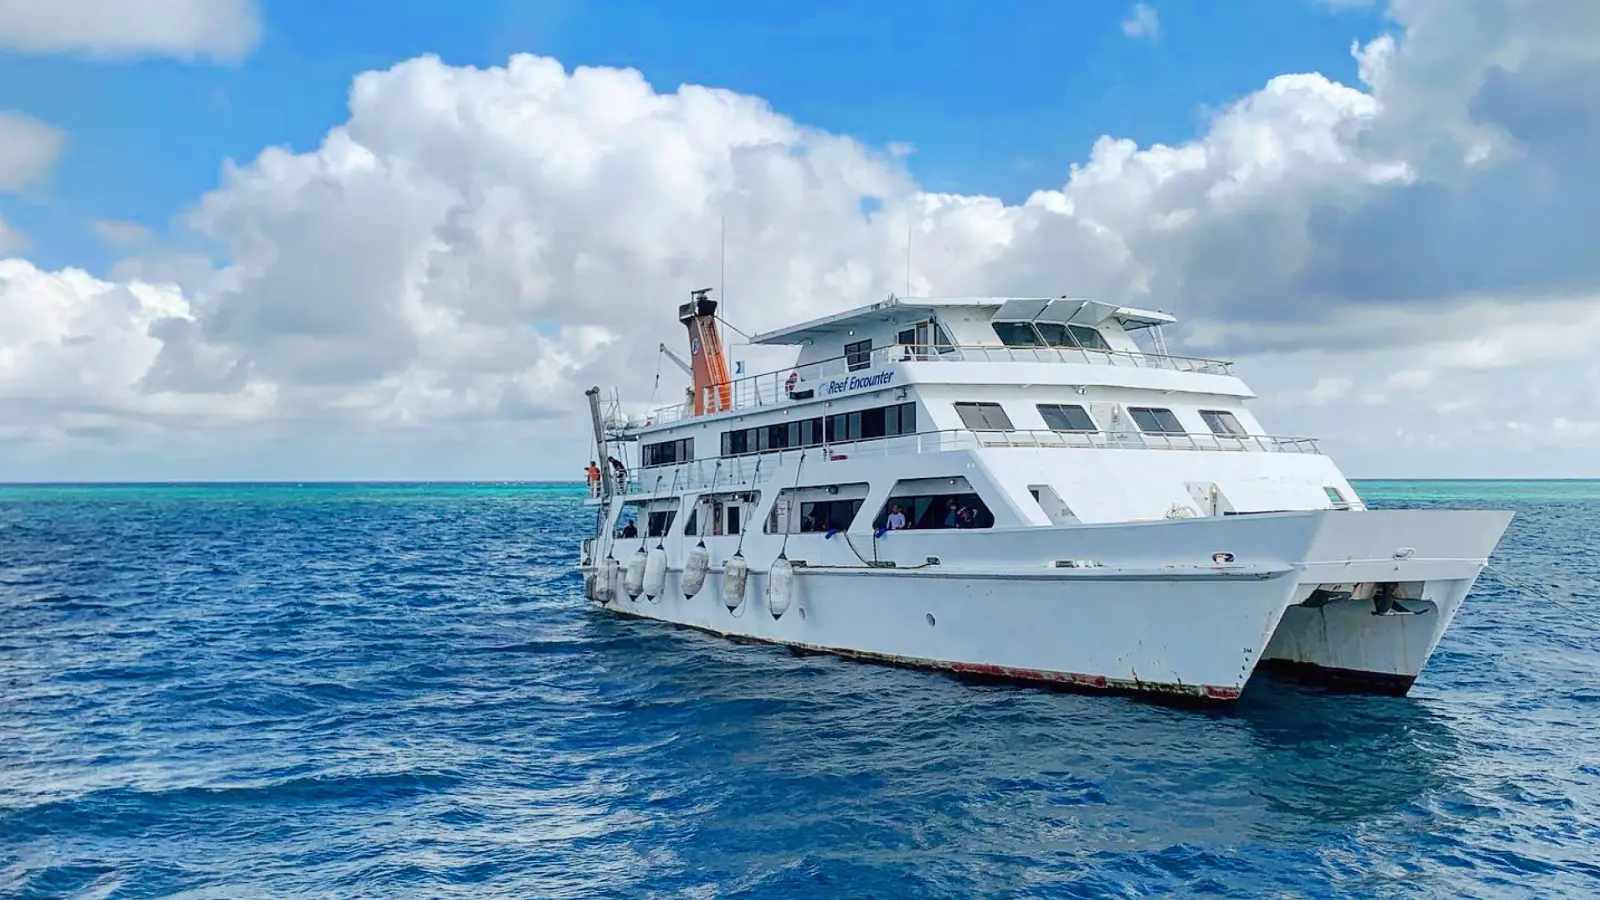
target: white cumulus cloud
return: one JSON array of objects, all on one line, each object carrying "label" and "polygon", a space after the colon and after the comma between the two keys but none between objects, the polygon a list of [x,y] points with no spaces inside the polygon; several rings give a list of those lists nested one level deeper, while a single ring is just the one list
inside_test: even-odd
[{"label": "white cumulus cloud", "polygon": [[[1194,140],[1169,147],[1101,137],[1083,162],[1021,203],[920,189],[902,147],[877,148],[791,120],[757,98],[695,85],[659,93],[635,71],[577,67],[526,54],[481,70],[423,57],[355,78],[347,118],[306,153],[270,147],[253,160],[226,166],[220,185],[195,202],[186,224],[219,248],[215,268],[190,258],[126,260],[117,283],[11,265],[11,302],[37,324],[0,330],[0,368],[30,440],[75,440],[88,407],[98,428],[222,426],[391,440],[395,446],[450,439],[521,474],[570,474],[560,454],[584,454],[583,388],[618,383],[631,401],[678,399],[672,369],[656,391],[656,343],[681,339],[672,313],[691,288],[717,285],[725,227],[728,317],[747,332],[904,292],[907,234],[912,238],[911,293],[1084,294],[1176,311],[1180,349],[1246,356],[1245,376],[1262,391],[1274,430],[1330,434],[1331,446],[1373,466],[1435,462],[1441,445],[1465,459],[1555,467],[1586,433],[1600,384],[1581,349],[1600,290],[1600,254],[1593,253],[1600,185],[1592,166],[1600,125],[1600,7],[1582,0],[1392,0],[1393,30],[1356,47],[1363,82],[1347,86],[1313,73],[1284,74],[1220,110]],[[78,365],[93,378],[63,381]]]},{"label": "white cumulus cloud", "polygon": [[0,0],[0,49],[39,54],[76,53],[99,58],[118,59],[159,56],[188,60],[207,58],[220,61],[238,61],[258,43],[261,32],[259,9],[255,0]]}]

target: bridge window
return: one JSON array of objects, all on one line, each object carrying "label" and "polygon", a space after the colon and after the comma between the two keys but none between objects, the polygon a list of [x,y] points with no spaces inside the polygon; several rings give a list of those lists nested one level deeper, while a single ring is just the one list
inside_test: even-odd
[{"label": "bridge window", "polygon": [[1128,412],[1142,432],[1149,434],[1186,434],[1185,430],[1170,409],[1158,408],[1130,407]]},{"label": "bridge window", "polygon": [[967,428],[976,431],[1011,431],[1015,428],[1000,404],[992,403],[969,402],[967,403],[955,403],[954,408]]},{"label": "bridge window", "polygon": [[691,461],[693,457],[693,437],[684,439],[643,445],[642,451],[642,467],[666,465]]},{"label": "bridge window", "polygon": [[1245,436],[1247,432],[1231,412],[1215,410],[1201,410],[1200,415],[1212,432],[1217,435],[1228,436]]},{"label": "bridge window", "polygon": [[992,326],[997,335],[1005,346],[1012,347],[1030,347],[1045,346],[1032,324],[1026,322],[993,322]]},{"label": "bridge window", "polygon": [[1091,416],[1082,406],[1059,404],[1039,404],[1037,408],[1048,429],[1059,432],[1069,432],[1092,433],[1098,430]]},{"label": "bridge window", "polygon": [[844,344],[844,350],[848,371],[855,371],[870,367],[872,344],[871,339]]},{"label": "bridge window", "polygon": [[1093,350],[1108,351],[1112,349],[1097,329],[1088,326],[1078,325],[1069,325],[1068,329],[1072,335],[1083,348]]}]

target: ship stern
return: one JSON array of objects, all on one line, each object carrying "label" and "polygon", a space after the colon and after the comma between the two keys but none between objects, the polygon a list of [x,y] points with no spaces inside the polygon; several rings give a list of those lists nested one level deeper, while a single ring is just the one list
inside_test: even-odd
[{"label": "ship stern", "polygon": [[1322,512],[1291,598],[1258,661],[1255,673],[1344,690],[1400,696],[1407,694],[1457,613],[1513,516],[1506,510],[1365,510]]}]

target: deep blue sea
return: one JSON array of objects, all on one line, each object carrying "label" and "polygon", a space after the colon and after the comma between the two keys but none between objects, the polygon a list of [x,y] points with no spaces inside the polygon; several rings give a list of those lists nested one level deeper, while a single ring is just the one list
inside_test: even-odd
[{"label": "deep blue sea", "polygon": [[787,653],[604,614],[584,599],[572,563],[590,519],[574,486],[176,486],[0,487],[0,896],[28,898],[509,897],[1591,897],[1600,895],[1600,623],[1600,593],[1600,483],[1363,483],[1373,506],[1512,506],[1518,514],[1493,564],[1542,591],[1528,598],[1486,574],[1409,698],[1360,697],[1255,683],[1232,711],[1186,711],[1122,698],[963,683],[946,676]]}]

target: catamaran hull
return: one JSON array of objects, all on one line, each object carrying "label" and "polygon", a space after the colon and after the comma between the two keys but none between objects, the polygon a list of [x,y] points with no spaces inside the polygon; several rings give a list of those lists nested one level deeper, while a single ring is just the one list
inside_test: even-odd
[{"label": "catamaran hull", "polygon": [[[601,604],[614,613],[676,624],[734,638],[887,663],[1079,688],[1223,702],[1236,700],[1255,671],[1285,672],[1303,680],[1391,694],[1407,693],[1460,606],[1511,517],[1503,511],[1407,511],[1317,512],[1152,523],[891,535],[887,540],[806,535],[782,550],[796,565],[792,600],[778,617],[766,595],[768,566],[780,551],[767,535],[741,548],[752,569],[742,600],[732,611],[725,605],[722,565],[733,545],[713,547],[711,571],[694,597],[685,597],[679,585],[686,546],[660,542],[670,561],[659,596],[617,594]],[[586,576],[606,551],[623,561],[645,542],[634,540],[584,558]]]}]

